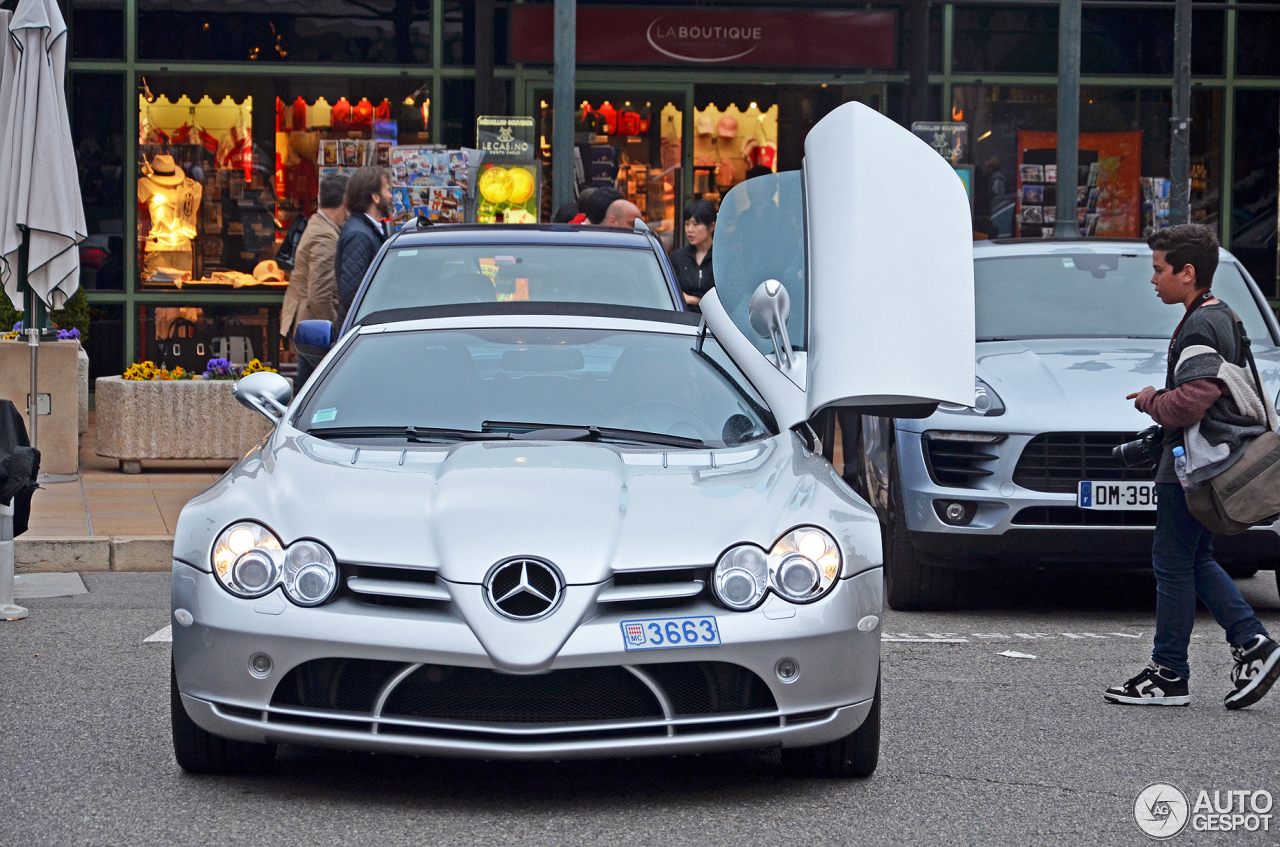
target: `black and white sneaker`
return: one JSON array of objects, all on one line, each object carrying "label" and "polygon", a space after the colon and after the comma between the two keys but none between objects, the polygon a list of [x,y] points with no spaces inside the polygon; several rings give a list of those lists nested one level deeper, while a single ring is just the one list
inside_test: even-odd
[{"label": "black and white sneaker", "polygon": [[1229,709],[1239,709],[1251,705],[1261,699],[1280,676],[1280,644],[1260,633],[1247,644],[1231,648],[1235,664],[1230,676],[1235,687],[1224,699],[1224,705]]},{"label": "black and white sneaker", "polygon": [[1152,662],[1148,667],[1122,685],[1108,687],[1104,693],[1104,700],[1111,703],[1139,705],[1188,706],[1190,701],[1187,680],[1181,677],[1171,670]]}]

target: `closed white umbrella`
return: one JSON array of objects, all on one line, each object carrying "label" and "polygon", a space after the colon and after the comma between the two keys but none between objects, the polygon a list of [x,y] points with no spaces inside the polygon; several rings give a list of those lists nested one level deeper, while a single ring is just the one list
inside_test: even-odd
[{"label": "closed white umbrella", "polygon": [[67,29],[56,0],[20,0],[3,33],[5,45],[0,57],[0,281],[13,304],[21,305],[18,254],[25,230],[29,231],[28,286],[49,308],[61,308],[79,286],[79,244],[87,235],[65,95]]}]

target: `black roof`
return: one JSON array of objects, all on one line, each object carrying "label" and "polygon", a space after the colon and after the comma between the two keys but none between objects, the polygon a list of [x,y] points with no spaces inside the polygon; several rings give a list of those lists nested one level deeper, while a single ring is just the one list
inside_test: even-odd
[{"label": "black roof", "polygon": [[562,315],[643,320],[697,326],[702,318],[696,313],[639,307],[592,303],[529,301],[503,301],[499,302],[449,304],[437,306],[423,306],[381,310],[363,317],[359,323],[364,326],[417,320],[480,315]]},{"label": "black roof", "polygon": [[443,244],[556,244],[570,246],[598,246],[651,248],[651,243],[644,232],[611,227],[593,226],[577,226],[565,224],[449,224],[432,226],[419,229],[403,229],[393,237],[393,246],[423,246]]}]

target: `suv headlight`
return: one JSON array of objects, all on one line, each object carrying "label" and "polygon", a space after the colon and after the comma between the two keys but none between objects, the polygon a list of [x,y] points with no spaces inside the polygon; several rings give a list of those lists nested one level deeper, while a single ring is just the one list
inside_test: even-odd
[{"label": "suv headlight", "polygon": [[955,414],[966,414],[984,416],[997,416],[1003,414],[1006,409],[1001,399],[984,380],[975,377],[975,398],[973,406],[945,403],[939,403],[938,411]]},{"label": "suv headlight", "polygon": [[713,590],[718,600],[732,610],[745,611],[757,607],[770,589],[786,600],[796,603],[812,602],[828,592],[839,576],[841,561],[838,545],[828,533],[815,527],[799,527],[781,536],[767,554],[760,547],[750,544],[741,544],[727,550],[719,559],[713,573]]},{"label": "suv headlight", "polygon": [[229,526],[219,535],[212,552],[213,571],[220,584],[232,594],[245,598],[262,597],[281,585],[291,601],[301,606],[315,606],[330,598],[337,584],[337,568],[333,555],[325,546],[314,540],[304,539],[283,548],[278,538],[268,529],[257,523],[242,521]]}]

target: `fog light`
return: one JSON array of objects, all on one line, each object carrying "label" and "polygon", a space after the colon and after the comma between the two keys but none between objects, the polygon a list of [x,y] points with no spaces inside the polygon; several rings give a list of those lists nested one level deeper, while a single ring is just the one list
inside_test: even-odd
[{"label": "fog light", "polygon": [[977,503],[967,501],[934,500],[933,505],[938,517],[946,523],[955,526],[967,526],[972,522],[977,512]]},{"label": "fog light", "polygon": [[263,653],[257,653],[250,657],[249,666],[250,673],[254,676],[260,678],[265,678],[270,675],[273,665],[271,658],[267,655]]},{"label": "fog light", "polygon": [[794,682],[800,677],[800,665],[794,658],[783,658],[778,661],[775,666],[775,673],[779,680],[785,684],[789,684]]}]

